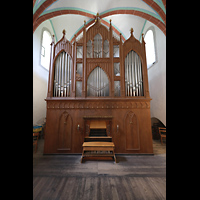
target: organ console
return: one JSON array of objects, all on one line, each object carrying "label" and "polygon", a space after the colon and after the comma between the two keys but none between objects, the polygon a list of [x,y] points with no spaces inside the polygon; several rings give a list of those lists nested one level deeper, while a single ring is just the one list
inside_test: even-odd
[{"label": "organ console", "polygon": [[143,35],[141,44],[133,35],[133,29],[131,29],[129,38],[123,42],[121,38],[121,33],[118,38],[113,35],[113,28],[111,22],[108,28],[101,23],[97,14],[95,23],[87,29],[85,22],[84,24],[82,37],[72,43],[67,40],[65,36],[66,32],[63,29],[63,36],[55,45],[53,37],[51,46],[50,62],[47,97],[45,100],[47,104],[46,119],[46,131],[44,149],[44,154],[57,154],[82,153],[82,143],[88,141],[97,141],[113,142],[115,146],[115,153],[127,153],[131,154],[138,153],[153,154],[150,112],[150,103],[151,99],[149,95],[145,45]]}]

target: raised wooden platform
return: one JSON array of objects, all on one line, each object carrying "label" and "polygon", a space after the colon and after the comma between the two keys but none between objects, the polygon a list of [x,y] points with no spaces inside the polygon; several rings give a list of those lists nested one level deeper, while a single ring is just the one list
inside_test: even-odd
[{"label": "raised wooden platform", "polygon": [[116,163],[116,159],[114,151],[115,146],[113,142],[84,142],[82,146],[83,146],[83,150],[81,160],[81,164],[84,157],[113,157]]}]

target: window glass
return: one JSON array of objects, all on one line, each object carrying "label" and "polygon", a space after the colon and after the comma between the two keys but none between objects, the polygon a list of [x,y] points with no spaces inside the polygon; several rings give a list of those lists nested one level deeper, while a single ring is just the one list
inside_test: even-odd
[{"label": "window glass", "polygon": [[45,69],[49,70],[50,58],[50,53],[51,45],[50,45],[52,41],[51,35],[48,31],[44,30],[46,31],[43,31],[42,39],[41,52],[41,64]]},{"label": "window glass", "polygon": [[114,75],[116,76],[120,76],[120,63],[114,63]]},{"label": "window glass", "polygon": [[82,95],[82,81],[76,81],[76,97],[81,97]]},{"label": "window glass", "polygon": [[115,57],[119,57],[119,45],[114,45],[113,48],[113,56]]},{"label": "window glass", "polygon": [[87,58],[92,58],[92,42],[90,39],[87,43]]},{"label": "window glass", "polygon": [[120,96],[120,81],[114,81],[114,96]]},{"label": "window glass", "polygon": [[83,77],[82,76],[82,63],[77,63],[77,67],[76,72],[78,75],[79,76]]},{"label": "window glass", "polygon": [[108,40],[105,40],[104,43],[104,58],[109,58],[109,44]]},{"label": "window glass", "polygon": [[155,46],[153,32],[154,31],[151,30],[147,31],[147,32],[144,38],[146,45],[146,52],[147,64],[147,68],[151,67],[154,64],[156,60],[155,53]]},{"label": "window glass", "polygon": [[81,46],[77,46],[77,58],[83,58],[83,47]]},{"label": "window glass", "polygon": [[94,38],[94,58],[102,58],[102,38],[100,34],[97,34]]}]

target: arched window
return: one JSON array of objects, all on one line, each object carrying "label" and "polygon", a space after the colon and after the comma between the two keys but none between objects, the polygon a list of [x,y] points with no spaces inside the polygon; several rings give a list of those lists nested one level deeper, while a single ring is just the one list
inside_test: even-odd
[{"label": "arched window", "polygon": [[43,67],[48,70],[49,70],[50,58],[50,51],[51,47],[50,45],[52,41],[52,38],[50,32],[46,30],[44,30],[42,36],[41,51],[41,57],[40,61],[42,62],[40,62]]},{"label": "arched window", "polygon": [[146,52],[147,64],[147,68],[151,67],[156,61],[155,46],[154,35],[152,30],[148,30],[146,34],[145,35],[144,39],[146,44]]}]

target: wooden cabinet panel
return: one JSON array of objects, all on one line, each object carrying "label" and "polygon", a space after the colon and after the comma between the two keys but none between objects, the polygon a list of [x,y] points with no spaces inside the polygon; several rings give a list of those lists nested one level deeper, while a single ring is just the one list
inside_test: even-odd
[{"label": "wooden cabinet panel", "polygon": [[61,151],[66,150],[71,150],[72,138],[72,119],[70,115],[65,111],[61,116],[59,122],[58,139],[58,150],[57,148],[58,152],[60,149]]},{"label": "wooden cabinet panel", "polygon": [[125,118],[125,126],[126,142],[126,150],[138,150],[140,149],[139,132],[138,122],[135,114],[131,111],[129,112],[128,112]]}]

